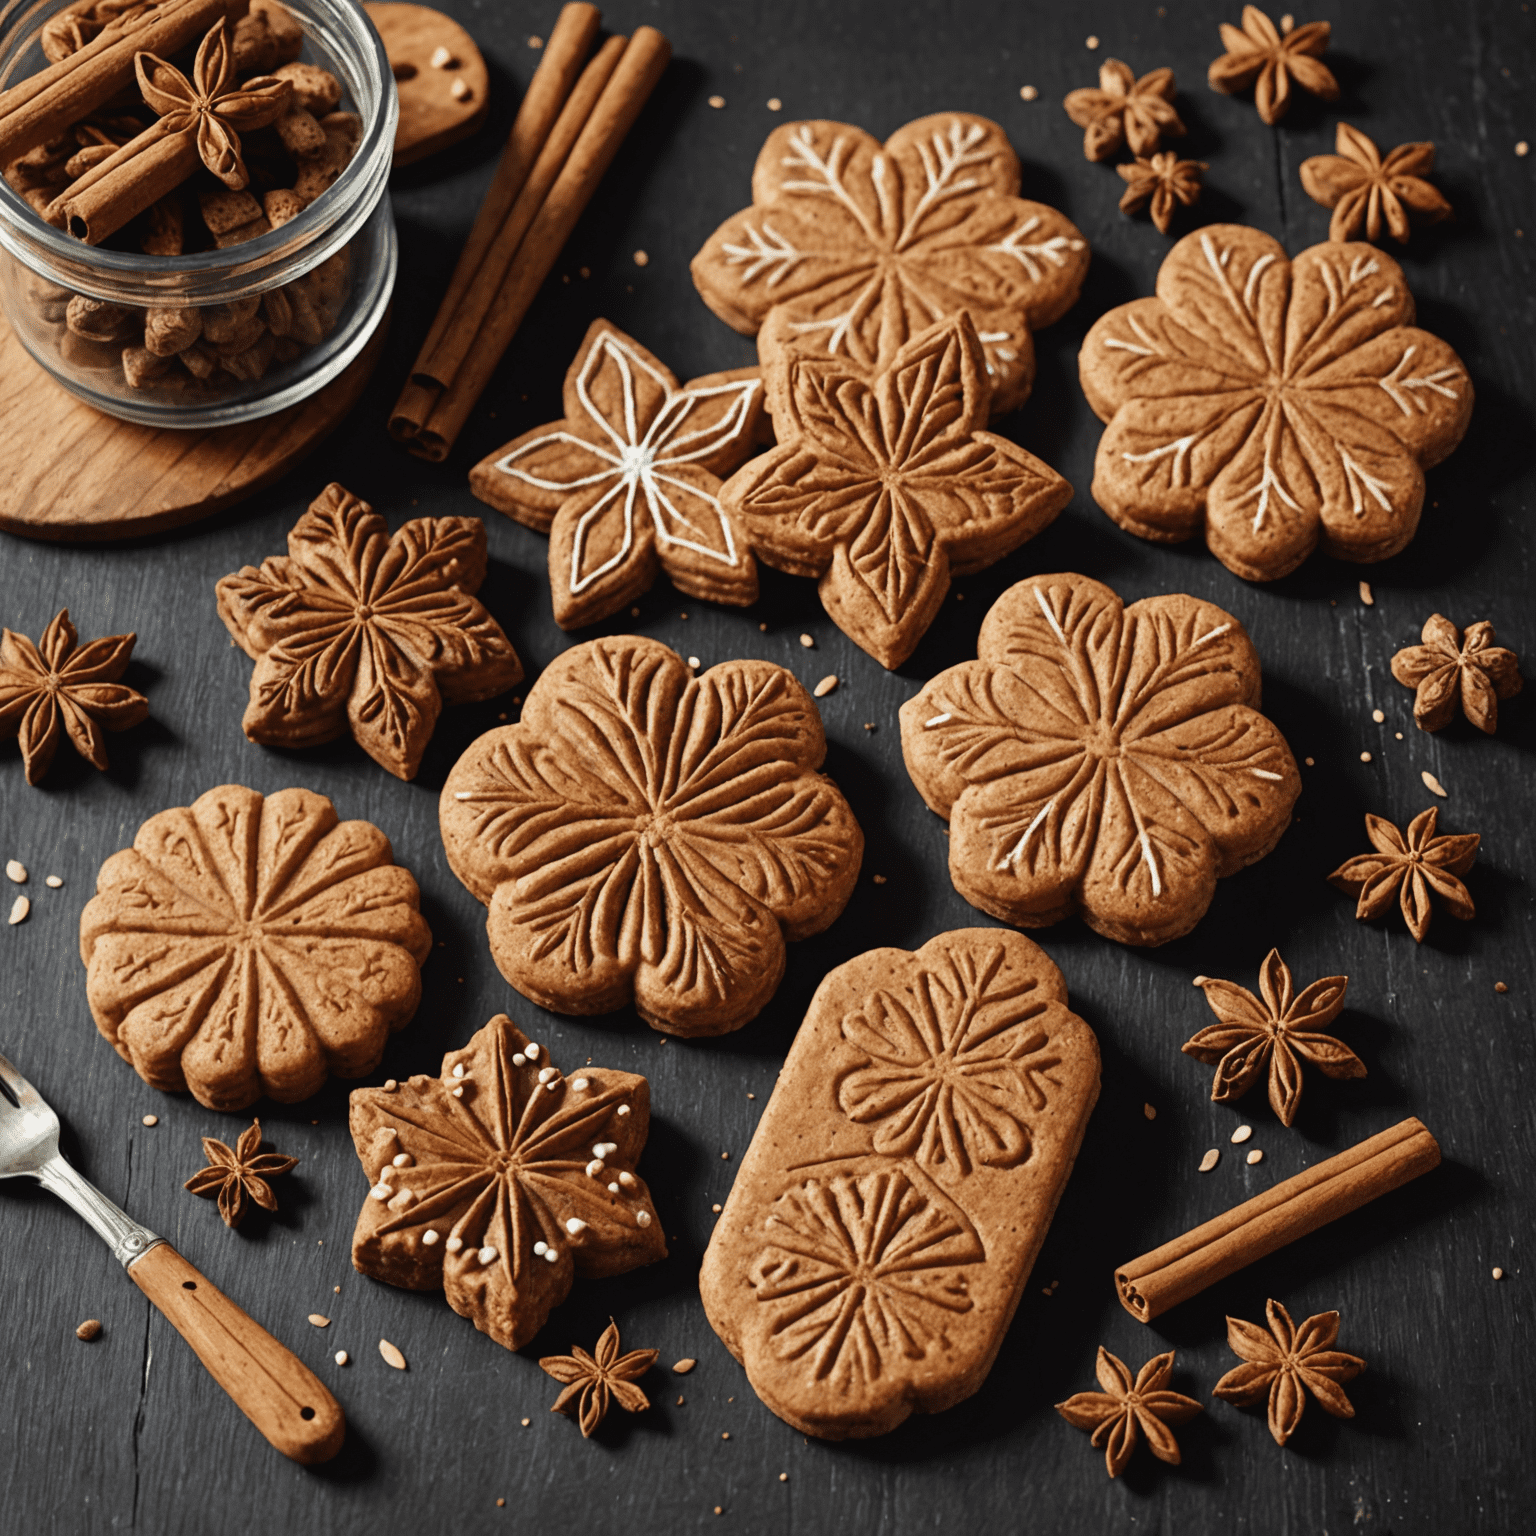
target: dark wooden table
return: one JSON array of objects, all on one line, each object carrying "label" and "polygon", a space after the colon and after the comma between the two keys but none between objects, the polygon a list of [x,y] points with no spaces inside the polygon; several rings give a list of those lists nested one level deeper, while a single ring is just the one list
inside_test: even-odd
[{"label": "dark wooden table", "polygon": [[[100,776],[64,749],[43,790],[27,788],[13,747],[0,748],[0,853],[31,868],[32,917],[0,932],[0,1043],[61,1112],[69,1155],[107,1192],[168,1237],[335,1386],[351,1426],[340,1458],[309,1472],[269,1451],[75,1216],[31,1187],[0,1193],[0,1532],[10,1533],[495,1530],[1458,1532],[1520,1529],[1536,1491],[1527,1364],[1533,1103],[1530,778],[1536,689],[1506,707],[1496,740],[1463,724],[1426,737],[1387,664],[1431,612],[1492,621],[1532,663],[1533,286],[1529,82],[1536,42],[1527,5],[1396,0],[1334,8],[1338,106],[1302,98],[1278,131],[1203,80],[1233,5],[789,0],[774,7],[663,0],[614,8],[614,27],[654,22],[673,38],[676,59],[448,463],[429,467],[394,449],[382,423],[472,218],[554,4],[455,1],[491,64],[498,100],[481,136],[395,177],[402,260],[390,351],[362,405],[315,459],[272,490],[206,525],[145,544],[83,549],[0,540],[0,622],[34,635],[66,604],[84,635],[139,632],[130,680],[151,698],[151,721],[111,743],[112,768]],[[753,655],[845,681],[823,704],[835,774],[868,836],[865,876],[845,916],[822,938],[792,947],[784,986],[758,1021],[722,1041],[664,1042],[630,1012],[589,1021],[551,1017],[511,993],[490,962],[482,910],[448,871],[437,832],[436,796],[450,764],[510,701],[447,711],[414,785],[391,779],[349,743],[295,755],[252,747],[238,727],[250,671],[215,615],[216,578],[272,552],[318,488],[335,477],[390,516],[485,513],[493,566],[483,594],[534,673],[572,641],[550,619],[545,542],[470,498],[466,469],[503,439],[558,414],[560,377],[591,317],[606,314],[688,377],[755,358],[695,297],[686,263],[717,222],[742,205],[761,138],[789,116],[844,118],[881,134],[944,107],[986,113],[1004,124],[1024,161],[1025,191],[1068,212],[1095,252],[1081,302],[1041,336],[1034,398],[1002,428],[1068,475],[1079,494],[1054,528],[958,590],[909,664],[887,675],[824,618],[811,583],[768,574],[755,609],[727,612],[655,588],[634,627],[708,663]],[[1226,883],[1194,934],[1155,952],[1122,948],[1069,921],[1041,935],[1104,1050],[1103,1090],[1077,1169],[990,1380],[963,1406],[869,1443],[811,1444],[764,1410],[704,1319],[694,1280],[703,1245],[810,994],[826,969],[879,942],[914,947],[941,930],[985,921],[951,889],[942,830],[901,766],[896,709],[935,671],[973,654],[978,622],[997,592],[1027,573],[1067,569],[1106,579],[1128,598],[1184,590],[1225,605],[1247,625],[1265,663],[1265,707],[1309,766],[1297,821],[1270,858]],[[283,1211],[230,1232],[180,1185],[200,1164],[200,1135],[233,1139],[242,1122],[145,1087],[97,1036],[86,1007],[76,925],[99,866],[151,814],[232,779],[267,791],[302,783],[382,827],[419,881],[435,938],[419,1017],[392,1043],[378,1077],[424,1071],[505,1008],[568,1065],[587,1059],[649,1075],[656,1117],[643,1166],[674,1242],[665,1264],[575,1290],[531,1348],[509,1356],[432,1296],[395,1290],[354,1274],[348,1240],[366,1185],[346,1131],[344,1086],[297,1106],[257,1106],[272,1143],[303,1161],[281,1188]],[[1456,222],[1416,236],[1404,259],[1422,322],[1461,352],[1478,389],[1470,435],[1430,481],[1423,527],[1406,553],[1368,570],[1317,559],[1270,587],[1241,583],[1197,544],[1161,549],[1116,530],[1087,494],[1099,428],[1076,383],[1080,338],[1105,308],[1150,291],[1167,239],[1118,213],[1115,172],[1087,161],[1059,101],[1110,56],[1177,71],[1189,153],[1211,165],[1198,220],[1250,221],[1297,251],[1327,236],[1328,214],[1303,196],[1297,164],[1331,147],[1340,114],[1386,146],[1433,138]],[[1113,1265],[1411,1113],[1442,1140],[1441,1170],[1143,1327],[1112,1296]],[[1338,971],[1352,978],[1339,1033],[1369,1064],[1363,1082],[1309,1081],[1300,1121],[1287,1132],[1255,1094],[1235,1110],[1209,1103],[1210,1073],[1177,1049],[1210,1015],[1190,979],[1201,971],[1249,984],[1273,944],[1304,980]],[[1261,1317],[1265,1297],[1344,1315],[1342,1345],[1369,1358],[1349,1423],[1312,1410],[1285,1452],[1256,1415],[1208,1399],[1229,1365],[1222,1314]],[[1364,845],[1363,812],[1404,821],[1431,803],[1422,769],[1444,782],[1443,828],[1483,833],[1470,925],[1440,915],[1420,948],[1398,920],[1363,926],[1323,875]],[[1207,1400],[1174,1470],[1141,1453],[1120,1482],[1050,1404],[1089,1386],[1100,1342],[1133,1364],[1176,1346],[1177,1386]],[[701,1362],[687,1379],[648,1378],[654,1409],[583,1442],[535,1358],[593,1340],[612,1314],[630,1345]],[[1249,1168],[1227,1140],[1246,1121],[1265,1160]],[[382,1364],[380,1336],[404,1349],[408,1374]],[[89,1315],[106,1324],[94,1345],[72,1337]],[[1213,1174],[1195,1171],[1209,1146],[1227,1150]]]}]

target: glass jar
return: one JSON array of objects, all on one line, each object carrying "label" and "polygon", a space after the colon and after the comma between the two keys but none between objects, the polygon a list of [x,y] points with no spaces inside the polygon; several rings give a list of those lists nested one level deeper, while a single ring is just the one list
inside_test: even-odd
[{"label": "glass jar", "polygon": [[[357,147],[337,179],[287,222],[242,243],[184,256],[157,256],[93,247],[46,223],[10,185],[0,180],[0,306],[21,344],[54,380],[85,402],[111,415],[157,428],[207,429],[273,414],[319,391],[359,355],[385,317],[395,280],[399,248],[387,190],[398,112],[396,88],[380,37],[357,0],[283,0],[306,33],[300,60],[330,71],[343,87],[340,106],[362,120]],[[189,348],[197,364],[171,356],[164,369],[136,334],[138,311],[149,320],[188,307],[200,313],[189,325],[226,338],[270,326],[269,340],[227,360],[215,344]],[[0,90],[47,65],[40,43],[41,29],[71,0],[9,0],[0,11]],[[291,318],[302,303],[307,324]],[[91,337],[92,316],[103,321]]]}]

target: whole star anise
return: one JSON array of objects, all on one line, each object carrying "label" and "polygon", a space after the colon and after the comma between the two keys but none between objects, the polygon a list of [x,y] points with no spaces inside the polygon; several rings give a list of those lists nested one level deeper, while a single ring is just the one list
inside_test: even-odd
[{"label": "whole star anise", "polygon": [[1211,1095],[1213,1102],[1231,1102],[1246,1093],[1269,1063],[1269,1101],[1284,1126],[1293,1124],[1303,1090],[1302,1060],[1311,1063],[1332,1078],[1358,1078],[1367,1074],[1359,1058],[1331,1034],[1320,1032],[1341,1012],[1349,978],[1335,975],[1312,983],[1299,996],[1294,994],[1292,976],[1276,949],[1271,949],[1260,970],[1262,1001],[1246,989],[1226,980],[1199,978],[1207,1001],[1221,1023],[1201,1029],[1181,1051],[1217,1068]]},{"label": "whole star anise", "polygon": [[1433,169],[1434,145],[1426,141],[1400,145],[1383,158],[1373,139],[1342,121],[1336,126],[1336,154],[1311,157],[1299,166],[1303,187],[1314,201],[1333,210],[1329,239],[1343,243],[1357,238],[1363,224],[1368,241],[1380,240],[1383,223],[1398,242],[1405,243],[1411,234],[1407,208],[1425,215],[1433,223],[1451,215],[1451,205],[1425,177]]},{"label": "whole star anise", "polygon": [[1494,626],[1482,620],[1461,631],[1447,618],[1437,613],[1426,620],[1421,633],[1422,644],[1397,651],[1390,664],[1394,677],[1404,685],[1416,688],[1414,719],[1420,729],[1433,732],[1449,724],[1459,695],[1465,716],[1480,730],[1491,735],[1497,727],[1498,701],[1519,694],[1523,685],[1515,652],[1494,645]]},{"label": "whole star anise", "polygon": [[17,734],[28,784],[38,784],[50,766],[58,744],[61,724],[80,755],[100,770],[108,767],[102,728],[121,731],[145,720],[149,703],[141,694],[116,682],[129,663],[136,638],[133,633],[96,640],[77,650],[77,634],[65,608],[49,624],[39,645],[8,629],[0,630],[0,737]]},{"label": "whole star anise", "polygon": [[1154,1456],[1171,1465],[1181,1464],[1179,1446],[1168,1425],[1183,1423],[1202,1410],[1200,1402],[1167,1389],[1176,1352],[1170,1351],[1147,1362],[1134,1379],[1123,1362],[1100,1346],[1095,1371],[1104,1393],[1082,1392],[1055,1406],[1058,1413],[1075,1427],[1092,1431],[1091,1445],[1104,1448],[1107,1472],[1112,1479],[1124,1470],[1143,1433]]},{"label": "whole star anise", "polygon": [[1268,1393],[1268,1427],[1277,1444],[1284,1446],[1299,1425],[1305,1409],[1306,1392],[1310,1392],[1324,1410],[1338,1419],[1354,1417],[1354,1409],[1339,1383],[1351,1380],[1367,1368],[1364,1359],[1332,1349],[1339,1332],[1340,1315],[1336,1310],[1314,1315],[1296,1327],[1285,1307],[1271,1298],[1266,1305],[1269,1332],[1240,1319],[1227,1317],[1229,1346],[1245,1363],[1224,1374],[1213,1390],[1216,1396],[1238,1405],[1249,1405]]},{"label": "whole star anise", "polygon": [[1133,155],[1146,156],[1157,148],[1161,137],[1181,137],[1187,132],[1172,104],[1176,88],[1172,69],[1160,68],[1137,78],[1129,66],[1118,59],[1106,59],[1100,68],[1100,87],[1075,89],[1064,99],[1064,107],[1073,122],[1084,129],[1084,154],[1089,161],[1103,161],[1127,143]]},{"label": "whole star anise", "polygon": [[219,1212],[227,1227],[236,1228],[244,1217],[248,1198],[267,1211],[277,1211],[277,1202],[268,1181],[297,1167],[298,1159],[274,1153],[261,1153],[262,1134],[259,1120],[253,1120],[252,1126],[243,1132],[232,1151],[224,1142],[210,1137],[202,1138],[203,1150],[210,1163],[185,1182],[184,1188],[204,1198],[217,1196]]},{"label": "whole star anise", "polygon": [[1256,81],[1255,103],[1261,119],[1270,126],[1282,119],[1290,104],[1292,79],[1298,86],[1326,101],[1336,100],[1340,93],[1336,78],[1320,60],[1330,41],[1331,29],[1329,22],[1315,22],[1296,27],[1290,16],[1284,16],[1279,30],[1267,15],[1251,4],[1243,8],[1241,29],[1222,22],[1220,32],[1227,53],[1212,62],[1207,73],[1210,88],[1224,94],[1235,94]]},{"label": "whole star anise", "polygon": [[1198,199],[1202,190],[1201,173],[1208,168],[1207,163],[1177,158],[1172,152],[1162,152],[1147,158],[1139,157],[1131,163],[1117,166],[1116,170],[1128,185],[1119,202],[1120,210],[1133,216],[1150,202],[1150,216],[1159,232],[1166,234],[1170,228],[1176,204],[1191,207]]},{"label": "whole star anise", "polygon": [[1351,858],[1328,877],[1332,885],[1358,896],[1356,916],[1363,921],[1383,915],[1399,891],[1404,919],[1416,940],[1422,944],[1432,917],[1431,893],[1438,895],[1452,916],[1466,921],[1476,915],[1471,895],[1458,877],[1466,873],[1474,863],[1481,837],[1477,834],[1435,836],[1438,808],[1432,807],[1413,819],[1404,833],[1383,818],[1368,813],[1365,818],[1368,836],[1378,852]]},{"label": "whole star anise", "polygon": [[542,1357],[538,1363],[543,1370],[565,1386],[550,1411],[569,1413],[572,1402],[578,1402],[578,1417],[583,1437],[590,1437],[604,1419],[614,1398],[624,1410],[635,1414],[650,1407],[648,1397],[634,1383],[655,1364],[660,1351],[651,1349],[619,1354],[620,1334],[612,1320],[597,1342],[595,1356],[574,1345],[571,1355]]}]

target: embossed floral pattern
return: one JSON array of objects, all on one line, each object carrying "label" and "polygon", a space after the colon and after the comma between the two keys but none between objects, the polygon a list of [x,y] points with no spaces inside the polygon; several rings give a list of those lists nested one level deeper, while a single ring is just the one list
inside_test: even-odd
[{"label": "embossed floral pattern", "polygon": [[502,692],[522,677],[521,663],[501,628],[474,595],[487,573],[485,525],[477,518],[412,519],[390,537],[385,519],[335,482],[318,497],[288,536],[289,554],[225,577],[216,585],[219,613],[238,644],[256,662],[243,727],[250,740],[296,748],[327,741],[350,731],[366,752],[398,778],[413,779],[443,704],[479,701]]},{"label": "embossed floral pattern", "polygon": [[1116,307],[1094,324],[1080,354],[1080,372],[1089,403],[1108,425],[1097,450],[1093,493],[1101,508],[1128,530],[1162,542],[1188,538],[1203,526],[1211,551],[1240,576],[1266,581],[1295,569],[1321,540],[1325,553],[1358,561],[1381,560],[1405,547],[1416,531],[1424,494],[1424,469],[1444,459],[1460,441],[1470,419],[1473,392],[1463,363],[1442,340],[1413,326],[1414,304],[1397,263],[1369,245],[1325,243],[1289,261],[1277,241],[1247,226],[1217,225],[1191,234],[1173,246],[1159,273],[1156,296]]},{"label": "embossed floral pattern", "polygon": [[512,985],[543,1005],[569,1013],[598,1013],[632,1002],[654,1027],[679,1034],[722,1033],[755,1017],[783,976],[785,941],[819,932],[841,912],[857,878],[864,839],[842,794],[819,769],[826,743],[814,702],[789,672],[768,662],[727,661],[694,678],[677,655],[654,641],[622,636],[573,647],[547,668],[528,695],[520,723],[487,733],[466,752],[445,783],[439,816],[450,864],[469,889],[488,905],[491,951]]},{"label": "embossed floral pattern", "polygon": [[977,660],[945,670],[901,709],[903,749],[909,771],[929,806],[950,820],[950,869],[960,893],[980,909],[1022,926],[1041,926],[1079,911],[1095,930],[1124,942],[1157,945],[1193,928],[1213,898],[1216,881],[1267,853],[1286,826],[1301,786],[1293,757],[1280,732],[1254,707],[1261,691],[1258,657],[1238,621],[1215,606],[1181,594],[1146,599],[1126,608],[1111,589],[1076,574],[1033,577],[1004,593],[982,624]]},{"label": "embossed floral pattern", "polygon": [[393,862],[389,841],[370,822],[341,822],[328,799],[299,788],[264,796],[240,786],[224,786],[204,794],[190,807],[165,810],[142,825],[132,846],[109,858],[81,918],[81,948],[88,967],[87,999],[99,1028],[146,1082],[163,1089],[190,1092],[212,1109],[241,1109],[264,1093],[288,1103],[313,1095],[329,1073],[352,1078],[374,1069],[389,1033],[411,1019],[420,997],[420,969],[432,947],[413,877]]},{"label": "embossed floral pattern", "polygon": [[535,529],[550,533],[549,570],[556,622],[569,629],[596,622],[634,601],[663,569],[679,589],[693,596],[741,606],[755,601],[758,591],[756,564],[738,523],[719,503],[720,478],[751,455],[762,412],[763,390],[755,371],[707,376],[684,386],[650,353],[605,320],[594,321],[565,379],[565,419],[524,433],[486,458],[471,472],[471,487],[482,500]]},{"label": "embossed floral pattern", "polygon": [[361,1272],[409,1289],[443,1289],[452,1308],[509,1349],[521,1348],[543,1325],[551,1309],[565,1299],[576,1276],[607,1277],[665,1257],[666,1245],[646,1184],[633,1172],[648,1134],[649,1092],[644,1077],[588,1067],[568,1078],[503,1014],[476,1033],[465,1048],[445,1054],[439,1077],[415,1076],[392,1091],[368,1088],[351,1094],[351,1130],[359,1159],[373,1184],[353,1233],[353,1261]]},{"label": "embossed floral pattern", "polygon": [[838,1083],[838,1103],[853,1122],[874,1125],[873,1150],[885,1156],[913,1156],[927,1170],[953,1179],[969,1174],[975,1166],[1014,1167],[1028,1158],[1031,1144],[1025,1113],[1043,1109],[1057,1055],[1046,1053],[1048,1034],[1042,1026],[1049,1006],[1031,977],[1014,974],[999,984],[1006,952],[1001,947],[988,951],[955,948],[946,952],[943,965],[920,971],[909,989],[876,990],[864,1007],[843,1020],[842,1035],[865,1060]]},{"label": "embossed floral pattern", "polygon": [[765,562],[793,573],[818,577],[823,605],[847,635],[888,668],[910,656],[948,591],[951,576],[991,564],[1048,525],[1071,498],[1071,486],[1049,466],[1001,436],[984,431],[988,391],[979,340],[965,312],[919,332],[869,382],[850,376],[841,361],[794,356],[774,368],[771,387],[778,447],[739,469],[722,491],[723,504],[746,523],[753,546]]},{"label": "embossed floral pattern", "polygon": [[972,1309],[967,1268],[984,1259],[983,1246],[958,1208],[942,1206],[924,1194],[899,1168],[860,1176],[838,1175],[825,1180],[810,1179],[778,1198],[766,1220],[767,1242],[747,1276],[759,1303],[772,1313],[772,1348],[780,1359],[808,1362],[813,1376],[838,1392],[877,1381],[885,1358],[919,1360],[944,1344],[948,1320]]},{"label": "embossed floral pattern", "polygon": [[1027,398],[1034,374],[1033,330],[1055,321],[1074,303],[1086,273],[1089,251],[1078,229],[1052,208],[1017,197],[1021,167],[1001,127],[985,118],[948,112],[908,123],[882,145],[862,129],[830,121],[791,122],[770,133],[753,169],[753,206],[730,218],[710,238],[691,264],[694,282],[711,309],[746,335],[765,329],[758,346],[766,365],[786,349],[800,349],[872,369],[888,361],[905,342],[940,319],[968,309],[984,344],[995,414],[1011,410]]}]

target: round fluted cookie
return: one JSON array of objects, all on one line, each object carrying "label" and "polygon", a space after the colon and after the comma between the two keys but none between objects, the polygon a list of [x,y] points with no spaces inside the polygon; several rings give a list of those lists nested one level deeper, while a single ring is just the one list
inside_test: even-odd
[{"label": "round fluted cookie", "polygon": [[88,968],[87,1000],[100,1031],[148,1084],[170,1091],[188,1091],[210,1109],[241,1110],[264,1093],[284,1103],[308,1098],[328,1076],[359,1077],[376,1067],[389,1034],[409,1021],[420,999],[420,968],[432,949],[414,878],[396,864],[385,834],[367,821],[341,822],[329,800],[304,789],[288,789],[269,796],[228,784],[206,792],[189,807],[165,810],[141,825],[132,846],[108,858],[81,918],[81,954]]},{"label": "round fluted cookie", "polygon": [[1078,574],[1033,577],[1005,591],[982,622],[977,660],[952,667],[931,680],[900,712],[903,752],[911,778],[931,808],[950,822],[949,871],[959,893],[984,912],[1023,927],[1043,926],[1079,912],[1095,931],[1131,945],[1160,945],[1191,930],[1208,909],[1218,881],[1269,853],[1288,824],[1301,784],[1293,756],[1280,731],[1260,712],[1259,656],[1237,618],[1204,600],[1178,594],[1148,598],[1127,607],[1109,587]]},{"label": "round fluted cookie", "polygon": [[470,746],[449,775],[440,800],[440,826],[450,867],[487,906],[491,952],[504,976],[525,996],[560,1013],[593,1014],[630,1004],[656,1029],[682,1035],[718,1034],[741,1027],[760,1011],[783,977],[786,942],[819,933],[840,914],[857,881],[864,837],[840,790],[820,770],[827,744],[811,695],[786,669],[765,661],[729,661],[694,676],[673,651],[650,639],[622,635],[574,646],[552,662],[529,691],[519,723],[490,731]]}]

